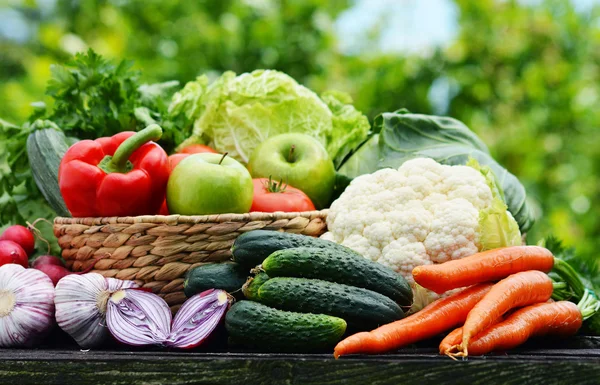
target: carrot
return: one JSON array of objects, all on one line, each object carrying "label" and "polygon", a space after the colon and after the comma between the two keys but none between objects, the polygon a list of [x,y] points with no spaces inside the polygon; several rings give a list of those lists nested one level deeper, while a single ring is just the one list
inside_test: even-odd
[{"label": "carrot", "polygon": [[387,324],[369,332],[363,332],[352,335],[338,343],[334,350],[334,358],[344,355],[359,353],[380,353],[392,350],[422,340],[429,338],[464,323],[470,310],[477,304],[492,287],[492,283],[483,283],[465,289],[450,296],[435,301],[417,313],[398,321]]},{"label": "carrot", "polygon": [[462,339],[462,327],[458,327],[448,334],[441,342],[439,346],[439,350],[440,354],[447,354],[451,352],[453,348],[459,345]]},{"label": "carrot", "polygon": [[554,258],[551,252],[543,247],[535,246],[513,246],[485,251],[461,259],[449,261],[441,264],[418,266],[413,269],[412,274],[418,284],[439,294],[455,288],[464,287],[483,282],[496,281],[518,272],[530,270],[536,270],[548,272],[554,267]]},{"label": "carrot", "polygon": [[469,347],[470,339],[495,323],[507,312],[512,309],[537,303],[547,301],[551,297],[553,290],[553,283],[548,275],[540,271],[532,270],[514,274],[502,280],[493,286],[491,290],[483,297],[481,301],[474,306],[467,316],[463,329],[462,341],[456,354],[467,356]]},{"label": "carrot", "polygon": [[[582,313],[576,304],[568,301],[558,301],[533,304],[516,311],[505,320],[493,326],[476,336],[469,345],[469,355],[482,355],[494,351],[511,349],[523,344],[532,336],[555,335],[564,337],[576,334],[583,322]],[[457,328],[445,338],[451,343],[450,339],[462,335],[462,328]],[[452,355],[448,349],[445,354]]]}]

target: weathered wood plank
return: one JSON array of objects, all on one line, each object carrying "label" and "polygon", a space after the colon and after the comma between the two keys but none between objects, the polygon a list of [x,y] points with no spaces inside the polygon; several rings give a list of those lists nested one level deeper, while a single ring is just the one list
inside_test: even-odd
[{"label": "weathered wood plank", "polygon": [[31,384],[77,384],[82,385],[95,383],[112,384],[258,384],[262,385],[307,384],[339,385],[438,384],[462,383],[477,384],[596,384],[600,383],[600,349],[574,350],[553,350],[533,355],[524,350],[516,354],[469,359],[463,362],[455,362],[445,357],[439,357],[430,349],[407,349],[394,354],[375,356],[356,356],[335,360],[326,354],[304,355],[275,354],[156,352],[98,351],[83,352],[70,350],[0,350],[0,383]]}]

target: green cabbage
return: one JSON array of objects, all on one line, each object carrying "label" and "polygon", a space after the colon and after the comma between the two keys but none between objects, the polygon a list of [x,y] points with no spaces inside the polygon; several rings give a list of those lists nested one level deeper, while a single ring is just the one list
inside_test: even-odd
[{"label": "green cabbage", "polygon": [[336,165],[340,164],[347,154],[365,140],[370,129],[368,119],[353,107],[349,96],[339,92],[326,92],[322,98],[284,73],[272,70],[258,70],[237,76],[232,72],[226,72],[211,84],[206,76],[201,76],[189,83],[179,92],[175,94],[169,108],[169,113],[173,116],[184,115],[188,123],[193,125],[193,135],[181,145],[204,143],[241,161],[247,163],[255,147],[269,137],[288,132],[305,133],[318,139],[325,147]]}]

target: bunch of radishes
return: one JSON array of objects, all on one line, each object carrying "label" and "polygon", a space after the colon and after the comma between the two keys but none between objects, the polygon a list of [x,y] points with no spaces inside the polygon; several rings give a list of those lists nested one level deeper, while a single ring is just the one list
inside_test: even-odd
[{"label": "bunch of radishes", "polygon": [[[35,238],[33,233],[29,228],[19,225],[14,225],[7,228],[0,236],[0,266],[11,263],[20,265],[26,268],[29,267],[29,258],[33,255],[35,248]],[[73,273],[68,270],[61,259],[57,257],[49,255],[42,255],[34,260],[32,264],[32,268],[38,269],[50,277],[54,285],[63,277]]]}]

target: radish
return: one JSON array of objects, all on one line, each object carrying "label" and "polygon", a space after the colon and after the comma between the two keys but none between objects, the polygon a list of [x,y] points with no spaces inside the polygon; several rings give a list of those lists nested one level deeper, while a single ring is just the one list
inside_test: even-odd
[{"label": "radish", "polygon": [[33,254],[35,247],[35,239],[33,233],[27,228],[23,226],[19,225],[14,225],[7,228],[0,236],[0,240],[7,240],[12,241],[16,243],[21,246],[28,256],[30,256]]},{"label": "radish", "polygon": [[32,267],[45,273],[51,280],[55,286],[60,279],[68,275],[74,274],[79,275],[87,273],[94,268],[94,264],[90,265],[88,268],[83,271],[79,272],[73,272],[66,268],[65,264],[59,257],[48,255],[44,255],[35,259],[32,265]]},{"label": "radish", "polygon": [[20,245],[12,241],[8,240],[0,240],[0,266],[11,263],[18,264],[26,268],[28,267],[28,257],[26,253]]},{"label": "radish", "polygon": [[54,286],[56,286],[57,282],[65,276],[73,274],[78,274],[72,272],[65,267],[60,265],[50,264],[40,264],[34,268],[41,271],[47,275],[51,280]]},{"label": "radish", "polygon": [[43,265],[54,265],[58,266],[65,267],[65,265],[63,261],[58,257],[50,255],[42,255],[37,258],[33,261],[32,266],[33,268],[37,268]]}]

